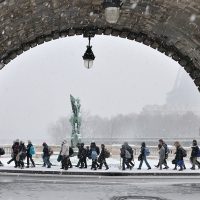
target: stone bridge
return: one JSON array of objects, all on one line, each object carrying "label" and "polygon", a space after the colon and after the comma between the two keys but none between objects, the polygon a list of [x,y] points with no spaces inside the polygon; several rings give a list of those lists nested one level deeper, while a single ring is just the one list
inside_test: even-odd
[{"label": "stone bridge", "polygon": [[81,35],[85,33],[88,29],[94,29],[96,35],[109,35],[137,41],[153,48],[169,56],[180,64],[189,73],[200,92],[200,0],[123,0],[123,4],[121,8],[120,17],[116,24],[110,24],[105,21],[104,9],[102,5],[103,0],[0,0],[0,69],[2,68],[17,56],[30,49],[45,42],[62,37]]}]

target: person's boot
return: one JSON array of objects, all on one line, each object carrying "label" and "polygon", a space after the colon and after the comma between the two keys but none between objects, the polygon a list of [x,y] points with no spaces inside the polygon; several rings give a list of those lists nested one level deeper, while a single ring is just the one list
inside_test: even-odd
[{"label": "person's boot", "polygon": [[194,170],[195,170],[195,167],[192,167],[189,169]]},{"label": "person's boot", "polygon": [[181,166],[179,170],[179,171],[183,171],[183,167]]},{"label": "person's boot", "polygon": [[29,168],[28,164],[26,167],[27,168]]},{"label": "person's boot", "polygon": [[170,167],[166,166],[162,169],[170,169],[168,168]]}]

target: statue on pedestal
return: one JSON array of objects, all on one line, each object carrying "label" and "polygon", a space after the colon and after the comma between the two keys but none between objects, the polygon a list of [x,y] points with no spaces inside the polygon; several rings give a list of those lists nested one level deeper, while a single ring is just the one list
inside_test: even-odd
[{"label": "statue on pedestal", "polygon": [[70,122],[72,126],[71,143],[71,145],[74,149],[77,145],[77,144],[81,142],[81,136],[80,131],[81,123],[80,108],[81,106],[79,98],[75,99],[71,94],[70,97],[72,108],[73,113],[70,119]]}]

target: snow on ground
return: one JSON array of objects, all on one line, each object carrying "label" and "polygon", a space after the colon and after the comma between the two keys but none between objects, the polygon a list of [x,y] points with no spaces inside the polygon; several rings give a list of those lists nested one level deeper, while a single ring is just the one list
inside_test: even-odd
[{"label": "snow on ground", "polygon": [[[137,169],[139,165],[139,161],[135,160],[135,167],[131,170],[127,169],[127,170],[122,172],[126,173],[130,172],[139,173],[148,173],[157,172],[168,173],[168,172],[172,173],[176,173],[178,171],[173,170],[174,166],[171,162],[171,159],[168,160],[168,166],[171,167],[167,170],[162,169],[164,170],[161,171],[154,166],[158,164],[158,160],[154,158],[149,158],[148,161],[150,165],[152,168],[151,170],[147,170],[147,166],[143,162],[142,170],[137,170]],[[43,161],[42,163],[42,158],[35,158],[34,160],[36,164],[36,167],[27,169],[28,170],[32,170],[51,171],[64,171],[60,169],[61,165],[61,163],[57,162],[57,156],[52,156],[50,160],[53,165],[50,169],[46,168],[47,167],[42,167]],[[120,158],[116,157],[116,158],[107,158],[107,162],[109,166],[109,170],[105,170],[105,169],[104,165],[102,170],[98,169],[97,171],[106,172],[120,172],[122,171]],[[73,166],[74,167],[68,170],[70,171],[75,172],[79,171],[86,172],[91,172],[90,166],[91,168],[91,160],[87,160],[88,165],[88,169],[80,169],[75,167],[78,161],[77,157],[72,157],[71,159]],[[0,159],[4,165],[3,167],[0,167],[0,169],[7,169],[11,170],[15,169],[14,166],[14,162],[12,162],[9,166],[7,163],[10,158],[6,156],[4,156],[0,158]],[[190,169],[191,165],[187,159],[185,163],[187,169],[182,172],[182,173],[191,172],[200,173],[200,170],[191,171]]]}]

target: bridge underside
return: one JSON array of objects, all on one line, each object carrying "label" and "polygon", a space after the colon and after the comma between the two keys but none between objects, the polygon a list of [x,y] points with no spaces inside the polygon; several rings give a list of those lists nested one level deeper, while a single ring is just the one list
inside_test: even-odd
[{"label": "bridge underside", "polygon": [[22,0],[0,0],[0,68],[7,64],[13,59],[27,50],[43,43],[60,37],[64,37],[84,34],[90,28],[95,28],[95,34],[102,35],[110,35],[140,42],[153,48],[171,57],[181,65],[188,72],[200,91],[200,16],[199,12],[200,8],[200,2],[197,0],[181,0],[177,1],[173,0],[125,0],[121,9],[120,18],[116,24],[110,24],[106,22],[102,5],[103,0]]}]

